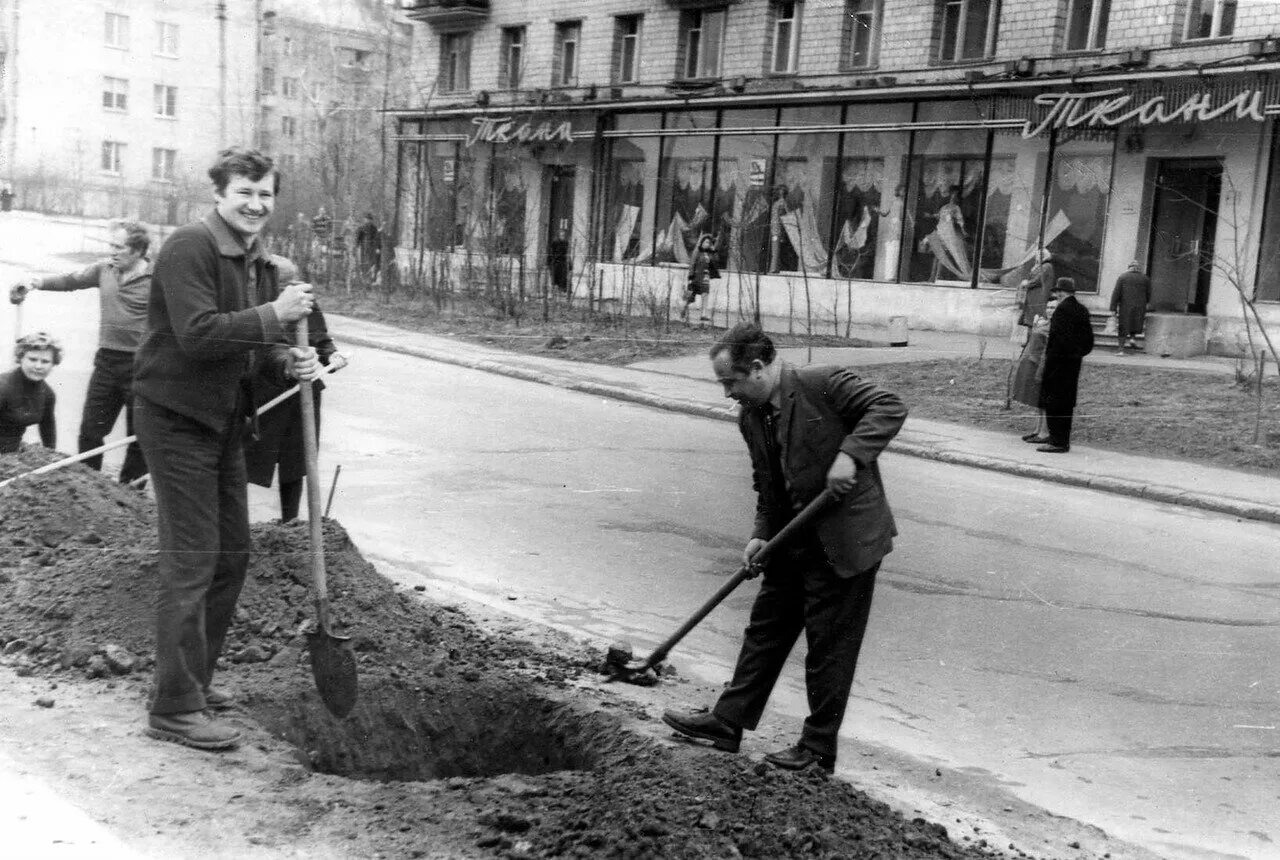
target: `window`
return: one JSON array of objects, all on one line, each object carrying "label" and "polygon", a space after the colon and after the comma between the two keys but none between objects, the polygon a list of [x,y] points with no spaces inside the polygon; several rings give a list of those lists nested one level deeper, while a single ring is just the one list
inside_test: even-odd
[{"label": "window", "polygon": [[1065,49],[1069,51],[1098,50],[1105,49],[1110,0],[1069,0],[1065,45]]},{"label": "window", "polygon": [[525,27],[512,27],[502,29],[502,46],[499,62],[499,76],[500,86],[510,89],[518,89],[522,78],[523,64],[523,50],[525,39]]},{"label": "window", "polygon": [[292,57],[294,50],[294,43],[292,38],[288,36],[283,36],[281,44],[283,57]]},{"label": "window", "polygon": [[999,4],[997,0],[943,0],[939,7],[939,49],[937,57],[938,62],[947,63],[984,58],[992,55],[995,49],[996,25]]},{"label": "window", "polygon": [[273,95],[276,87],[275,80],[275,70],[271,67],[264,67],[262,71],[262,91],[264,95]]},{"label": "window", "polygon": [[776,74],[794,73],[797,67],[800,14],[802,6],[799,2],[777,2],[772,5],[773,21],[773,35],[769,71]]},{"label": "window", "polygon": [[296,133],[296,121],[294,117],[290,116],[281,116],[281,131],[283,136],[289,138],[295,137]]},{"label": "window", "polygon": [[576,86],[578,74],[578,49],[581,33],[581,23],[576,22],[562,22],[556,25],[556,54],[552,86]]},{"label": "window", "polygon": [[297,98],[300,92],[300,83],[298,79],[293,77],[282,77],[281,82],[281,91],[284,98]]},{"label": "window", "polygon": [[720,63],[726,15],[726,10],[708,11],[687,11],[682,14],[680,39],[681,57],[679,69],[680,76],[687,79],[717,77],[720,73]]},{"label": "window", "polygon": [[638,80],[639,45],[641,21],[641,15],[620,16],[615,19],[615,46],[614,83],[632,83]]},{"label": "window", "polygon": [[1228,37],[1233,34],[1237,8],[1237,0],[1192,0],[1189,7],[1185,38],[1189,40],[1198,39]]},{"label": "window", "polygon": [[880,38],[880,0],[847,0],[845,10],[843,47],[842,56],[844,70],[874,67],[878,61],[878,50]]},{"label": "window", "polygon": [[124,15],[108,12],[105,16],[105,32],[104,41],[106,46],[121,49],[128,49],[129,33],[129,17]]},{"label": "window", "polygon": [[117,141],[103,141],[101,151],[101,171],[109,173],[118,174],[122,172],[122,166],[125,144]]},{"label": "window", "polygon": [[152,148],[152,179],[158,181],[172,182],[174,178],[176,155],[176,149]]},{"label": "window", "polygon": [[178,25],[165,22],[156,22],[156,53],[164,56],[177,57],[179,44],[178,37],[179,30]]},{"label": "window", "polygon": [[177,87],[157,84],[154,88],[154,111],[157,116],[171,118],[176,117],[176,109]]},{"label": "window", "polygon": [[447,93],[462,92],[470,89],[469,73],[470,61],[471,35],[467,33],[454,33],[441,36],[441,53],[439,83],[440,90]]},{"label": "window", "polygon": [[128,81],[124,79],[103,76],[103,105],[104,109],[123,112],[127,110],[128,94]]},{"label": "window", "polygon": [[339,49],[339,55],[343,65],[347,67],[358,68],[364,69],[372,52],[356,48],[346,47]]}]

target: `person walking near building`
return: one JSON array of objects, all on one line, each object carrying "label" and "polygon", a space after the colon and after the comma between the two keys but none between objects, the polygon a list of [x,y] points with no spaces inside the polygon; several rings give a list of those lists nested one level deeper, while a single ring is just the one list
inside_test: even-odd
[{"label": "person walking near building", "polygon": [[208,751],[236,747],[240,732],[209,714],[207,709],[226,706],[231,696],[212,686],[213,673],[246,575],[250,544],[243,438],[253,412],[249,389],[254,374],[271,372],[280,380],[313,381],[321,373],[314,349],[293,347],[284,325],[300,320],[314,306],[310,285],[300,284],[279,288],[275,269],[263,253],[259,236],[272,213],[280,179],[272,160],[256,150],[236,147],[222,151],[208,173],[213,185],[214,209],[202,221],[178,228],[158,252],[153,274],[147,330],[137,355],[134,380],[136,425],[156,496],[159,541],[159,577],[155,667],[147,730],[150,736]]},{"label": "person walking near building", "polygon": [[1050,319],[1048,338],[1046,345],[1041,386],[1040,407],[1044,410],[1049,438],[1037,451],[1047,453],[1065,453],[1069,451],[1074,409],[1077,400],[1078,384],[1083,358],[1093,349],[1093,334],[1088,311],[1075,297],[1075,286],[1073,278],[1063,277],[1057,279],[1051,297],[1059,302]]},{"label": "person walking near building", "polygon": [[1118,354],[1125,354],[1125,348],[1136,349],[1140,348],[1134,338],[1144,332],[1145,318],[1151,298],[1152,285],[1149,277],[1141,271],[1141,263],[1135,260],[1129,264],[1127,271],[1121,274],[1117,279],[1110,303],[1110,310],[1117,318]]},{"label": "person walking near building", "polygon": [[1020,437],[1025,443],[1044,444],[1049,441],[1047,423],[1044,410],[1040,406],[1045,353],[1048,341],[1049,321],[1058,303],[1051,297],[1044,307],[1044,315],[1035,316],[1025,345],[1016,365],[1010,392],[1011,399],[1037,409],[1037,423],[1033,431]]},{"label": "person walking near building", "polygon": [[62,360],[62,350],[60,344],[46,333],[38,332],[20,338],[16,343],[14,354],[17,365],[13,370],[0,376],[0,455],[19,451],[27,426],[37,426],[44,447],[50,449],[56,448],[57,436],[55,411],[56,395],[45,379]]},{"label": "person walking near building", "polygon": [[710,319],[707,315],[707,303],[710,290],[710,280],[720,278],[720,273],[715,263],[715,248],[714,241],[710,234],[702,234],[690,260],[683,306],[679,317],[687,322],[691,305],[696,301],[699,303],[700,324],[711,323]]},{"label": "person walking near building", "polygon": [[[150,237],[145,225],[123,220],[112,225],[108,236],[110,257],[79,271],[56,277],[38,278],[11,288],[11,302],[20,303],[32,290],[59,292],[95,288],[99,289],[100,309],[99,342],[83,408],[78,441],[79,453],[99,448],[124,410],[127,435],[134,435],[132,384],[134,358],[146,324],[151,277],[148,256]],[[119,476],[120,483],[129,483],[146,475],[148,470],[140,446],[135,442],[128,446]],[[100,454],[83,461],[91,469],[100,470],[104,458]]]},{"label": "person walking near building", "polygon": [[571,269],[570,258],[570,247],[566,231],[562,229],[557,231],[555,236],[548,244],[547,262],[552,285],[557,290],[567,294],[569,290],[569,282]]},{"label": "person walking near building", "polygon": [[815,766],[832,773],[842,723],[868,618],[877,571],[897,533],[876,460],[902,426],[908,411],[897,396],[835,366],[795,367],[777,358],[772,340],[755,324],[738,323],[710,349],[713,370],[727,397],[740,403],[739,428],[749,449],[757,498],[755,525],[742,557],[749,567],[756,555],[798,510],[829,488],[839,500],[797,536],[791,547],[767,561],[732,679],[710,712],[666,711],[662,719],[681,735],[710,741],[715,748],[736,753],[743,730],[755,729],[789,654],[802,630],[806,636],[805,680],[810,710],[797,744],[764,757],[775,766],[795,770]]},{"label": "person walking near building", "polygon": [[377,225],[372,213],[365,213],[363,222],[356,231],[356,250],[360,270],[371,278],[376,277],[380,266],[381,248],[381,232]]}]

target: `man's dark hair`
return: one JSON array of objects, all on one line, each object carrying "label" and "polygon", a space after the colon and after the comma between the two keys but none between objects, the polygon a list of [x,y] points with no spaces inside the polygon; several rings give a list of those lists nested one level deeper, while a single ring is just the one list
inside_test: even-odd
[{"label": "man's dark hair", "polygon": [[150,245],[150,235],[148,230],[142,223],[127,220],[115,222],[112,226],[125,232],[125,245],[131,250],[142,255],[146,255]]},{"label": "man's dark hair", "polygon": [[709,355],[713,359],[722,352],[728,352],[732,369],[745,374],[751,370],[753,362],[758,359],[765,365],[770,365],[776,357],[776,350],[772,341],[759,326],[753,323],[741,322],[730,329],[710,347]]},{"label": "man's dark hair", "polygon": [[256,183],[270,173],[274,173],[274,192],[278,193],[282,177],[273,160],[256,149],[236,146],[222,150],[214,164],[208,169],[208,174],[219,194],[225,193],[226,187],[234,176],[241,175]]}]

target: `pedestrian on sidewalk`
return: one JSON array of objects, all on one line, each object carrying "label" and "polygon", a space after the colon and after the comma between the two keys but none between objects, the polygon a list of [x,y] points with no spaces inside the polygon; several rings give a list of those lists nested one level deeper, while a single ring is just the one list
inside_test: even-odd
[{"label": "pedestrian on sidewalk", "polygon": [[[302,415],[300,398],[293,397],[259,416],[258,435],[246,442],[245,453],[247,480],[255,485],[270,487],[274,479],[277,484],[282,523],[297,520],[306,470]],[[340,369],[347,365],[347,360],[337,349],[328,332],[323,314],[317,303],[307,317],[309,343],[315,350],[320,364]],[[256,374],[253,380],[253,402],[256,409],[292,387],[291,381],[283,384],[274,372]],[[296,266],[286,257],[273,254],[270,259],[276,270],[278,283],[282,286],[300,283]],[[318,436],[320,425],[320,406],[323,381],[313,383],[315,423]]]},{"label": "pedestrian on sidewalk", "polygon": [[[55,277],[37,278],[11,288],[11,301],[21,303],[31,291],[61,292],[95,288],[99,290],[100,310],[99,343],[83,407],[78,440],[78,451],[83,452],[101,447],[123,410],[127,435],[134,436],[132,383],[134,358],[146,325],[151,282],[150,262],[147,256],[150,246],[150,233],[144,225],[131,221],[118,221],[111,226],[108,236],[110,256],[79,271]],[[136,442],[128,445],[119,476],[120,483],[130,483],[147,474],[148,470],[140,447]],[[100,454],[82,461],[90,468],[100,471],[104,456]]]},{"label": "pedestrian on sidewalk", "polygon": [[702,234],[690,260],[687,278],[687,285],[683,298],[684,304],[680,314],[681,319],[687,322],[690,308],[694,301],[699,301],[700,325],[712,322],[707,315],[707,302],[710,290],[710,280],[720,278],[720,273],[715,262],[715,245],[711,234]]},{"label": "pedestrian on sidewalk", "polygon": [[214,209],[202,221],[178,228],[159,250],[153,272],[147,331],[138,352],[134,380],[136,425],[156,497],[159,538],[159,584],[154,682],[149,704],[148,735],[205,750],[226,750],[239,744],[239,730],[211,716],[207,709],[228,706],[231,695],[212,686],[213,676],[247,571],[250,541],[243,439],[254,424],[250,382],[258,373],[273,373],[281,383],[316,380],[321,370],[314,349],[293,347],[284,326],[305,316],[314,305],[310,284],[280,287],[258,239],[273,210],[281,179],[272,160],[256,150],[235,147],[222,151],[208,173],[213,185]]},{"label": "pedestrian on sidewalk", "polygon": [[1046,248],[1041,248],[1038,253],[1036,265],[1020,284],[1021,300],[1019,323],[1028,333],[1034,326],[1037,317],[1046,317],[1045,308],[1056,280],[1055,268],[1051,252]]},{"label": "pedestrian on sidewalk", "polygon": [[567,232],[560,228],[548,245],[547,261],[550,279],[553,287],[558,291],[567,294],[569,290],[569,281],[571,272],[570,253],[570,247]]},{"label": "pedestrian on sidewalk", "polygon": [[1016,365],[1011,392],[1012,399],[1037,410],[1037,423],[1033,431],[1021,437],[1023,441],[1036,444],[1048,443],[1048,428],[1044,410],[1040,408],[1044,361],[1050,325],[1049,319],[1059,303],[1051,298],[1045,305],[1044,314],[1035,317],[1026,343]]},{"label": "pedestrian on sidewalk", "polygon": [[1057,278],[1052,295],[1059,302],[1050,319],[1041,386],[1040,406],[1045,412],[1049,439],[1037,451],[1047,453],[1065,453],[1069,451],[1074,409],[1077,400],[1078,384],[1083,358],[1093,349],[1093,334],[1088,311],[1075,297],[1075,285],[1072,277]]},{"label": "pedestrian on sidewalk", "polygon": [[17,365],[13,370],[0,376],[0,454],[18,453],[27,427],[37,425],[44,448],[52,449],[56,447],[55,393],[46,381],[53,368],[62,361],[62,350],[60,344],[46,333],[38,332],[20,338],[16,343],[14,354]]},{"label": "pedestrian on sidewalk", "polygon": [[1125,355],[1125,348],[1135,349],[1139,348],[1135,338],[1143,333],[1146,315],[1150,302],[1152,285],[1149,277],[1141,271],[1141,263],[1135,259],[1129,265],[1126,272],[1122,273],[1117,279],[1110,303],[1110,309],[1117,319],[1118,354]]},{"label": "pedestrian on sidewalk", "polygon": [[772,340],[755,324],[739,323],[726,333],[709,351],[714,371],[727,396],[740,404],[739,427],[749,449],[757,498],[755,524],[742,558],[750,568],[757,553],[798,511],[828,488],[840,498],[784,550],[767,561],[731,681],[710,712],[666,711],[662,719],[681,735],[710,741],[715,748],[736,753],[744,729],[755,730],[789,654],[802,631],[806,634],[805,682],[810,710],[797,744],[764,757],[774,766],[796,770],[816,766],[829,773],[834,770],[838,733],[844,717],[881,560],[891,549],[896,529],[878,470],[877,457],[903,425],[908,410],[898,397],[837,366],[795,367],[777,358]]}]

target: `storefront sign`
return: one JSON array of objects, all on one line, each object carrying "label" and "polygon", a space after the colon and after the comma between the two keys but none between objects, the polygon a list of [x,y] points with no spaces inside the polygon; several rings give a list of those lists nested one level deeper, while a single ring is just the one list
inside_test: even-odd
[{"label": "storefront sign", "polygon": [[466,140],[466,146],[470,147],[477,143],[509,143],[514,144],[558,141],[571,144],[573,139],[572,123],[566,120],[559,122],[543,121],[536,123],[534,118],[520,121],[513,117],[496,117],[483,116],[474,118],[470,121],[477,127]]},{"label": "storefront sign", "polygon": [[1141,125],[1164,124],[1174,122],[1207,122],[1231,113],[1233,119],[1250,119],[1262,122],[1265,118],[1262,92],[1255,89],[1242,90],[1228,100],[1216,104],[1212,93],[1202,92],[1190,96],[1178,104],[1166,103],[1166,96],[1155,96],[1137,105],[1133,105],[1134,96],[1118,88],[1108,90],[1077,93],[1044,93],[1033,97],[1034,104],[1049,107],[1049,114],[1035,126],[1029,119],[1023,128],[1022,137],[1029,140],[1050,128],[1112,128],[1128,123]]}]

